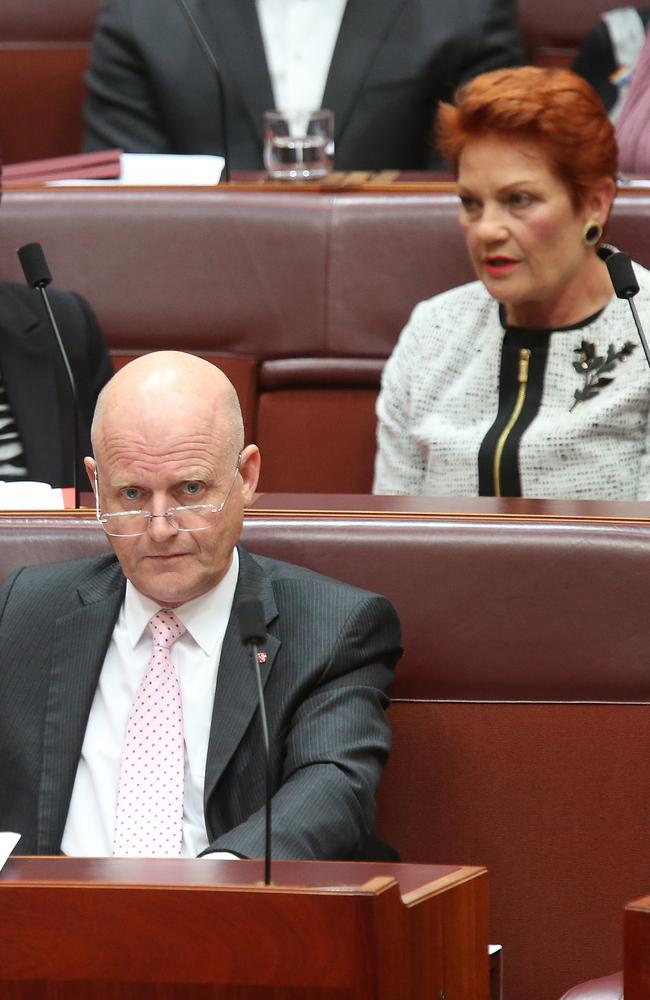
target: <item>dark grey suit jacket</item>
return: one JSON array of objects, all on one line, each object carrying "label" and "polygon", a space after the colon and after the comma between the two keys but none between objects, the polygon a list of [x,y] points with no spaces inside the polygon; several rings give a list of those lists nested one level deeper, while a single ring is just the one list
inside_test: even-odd
[{"label": "dark grey suit jacket", "polygon": [[[523,61],[514,0],[348,0],[322,102],[335,113],[335,164],[338,169],[423,169],[437,163],[432,147],[431,125],[438,100],[449,100],[458,84],[481,72]],[[90,93],[86,108],[86,149],[117,147],[133,152],[223,153],[217,88],[214,74],[174,0],[104,0],[87,75]],[[275,106],[254,0],[188,0],[215,55],[225,81],[232,168],[241,170],[262,169],[263,112]]]},{"label": "dark grey suit jacket", "polygon": [[[400,649],[399,624],[391,604],[383,598],[291,565],[250,555],[240,546],[240,572],[234,601],[254,597],[263,601],[267,621],[266,662],[260,667],[266,695],[275,789],[273,804],[273,853],[277,858],[363,858],[371,834],[377,784],[390,747],[386,693]],[[17,853],[55,853],[59,850],[90,708],[106,651],[123,598],[125,582],[117,561],[111,556],[25,568],[14,573],[0,592],[0,828],[22,833]],[[261,745],[255,681],[250,656],[241,646],[236,621],[231,617],[225,636],[218,675],[208,752],[205,791],[205,818],[210,847],[253,857],[263,855],[265,772]]]},{"label": "dark grey suit jacket", "polygon": [[[0,369],[11,408],[24,449],[29,478],[56,486],[71,485],[72,447],[72,417],[70,392],[64,367],[39,294],[26,286],[0,281]],[[53,291],[48,292],[76,382],[79,406],[79,482],[89,488],[82,457],[91,453],[90,426],[98,393],[113,372],[105,341],[88,304],[78,294]]]}]

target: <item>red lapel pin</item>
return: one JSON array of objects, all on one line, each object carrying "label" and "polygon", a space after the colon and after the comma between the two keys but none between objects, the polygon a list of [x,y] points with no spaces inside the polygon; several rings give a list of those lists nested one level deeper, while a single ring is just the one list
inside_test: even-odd
[{"label": "red lapel pin", "polygon": [[257,655],[257,660],[260,665],[264,664],[267,660],[267,653],[264,651],[260,651]]}]

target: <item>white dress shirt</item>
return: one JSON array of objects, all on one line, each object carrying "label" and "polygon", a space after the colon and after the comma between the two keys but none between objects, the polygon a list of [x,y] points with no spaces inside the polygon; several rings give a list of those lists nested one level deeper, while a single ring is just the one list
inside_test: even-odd
[{"label": "white dress shirt", "polygon": [[[151,656],[152,644],[148,621],[160,609],[159,605],[141,594],[127,581],[125,596],[104,661],[88,721],[61,846],[64,854],[78,856],[111,856],[122,752],[130,709]],[[182,855],[195,857],[209,846],[204,820],[203,797],[207,752],[218,668],[224,636],[230,615],[238,576],[239,563],[236,548],[231,566],[219,584],[209,592],[176,608],[175,613],[188,630],[171,648],[171,658],[180,681],[185,741],[185,780]]]},{"label": "white dress shirt", "polygon": [[256,0],[258,16],[275,100],[277,110],[316,110],[320,108],[331,62],[347,0]]}]

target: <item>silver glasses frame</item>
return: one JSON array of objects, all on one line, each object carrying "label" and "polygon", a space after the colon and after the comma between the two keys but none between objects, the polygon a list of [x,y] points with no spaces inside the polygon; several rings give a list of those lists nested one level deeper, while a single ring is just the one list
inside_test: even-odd
[{"label": "silver glasses frame", "polygon": [[[135,537],[145,534],[149,530],[154,519],[162,517],[166,519],[169,525],[178,531],[189,531],[194,532],[206,530],[213,525],[209,522],[199,527],[185,528],[174,523],[174,517],[181,511],[203,511],[218,514],[223,510],[232,492],[240,470],[242,454],[238,454],[235,472],[227,494],[219,505],[209,504],[182,505],[170,508],[160,514],[155,514],[144,509],[103,513],[100,506],[98,477],[96,467],[94,473],[96,519],[101,525],[105,533],[112,537]],[[145,518],[146,523],[143,530],[135,532],[112,532],[106,527],[112,523],[117,524],[121,517],[141,516]]]}]

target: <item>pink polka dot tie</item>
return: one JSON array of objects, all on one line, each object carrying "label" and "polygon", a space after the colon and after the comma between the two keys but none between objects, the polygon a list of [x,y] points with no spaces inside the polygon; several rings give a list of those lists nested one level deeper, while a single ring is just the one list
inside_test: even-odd
[{"label": "pink polka dot tie", "polygon": [[153,642],[152,655],[134,700],[128,719],[121,768],[116,815],[113,849],[113,856],[177,856],[181,855],[184,781],[184,747],[182,705],[179,681],[171,661],[170,647],[185,632],[185,628],[172,611],[160,610],[149,622]]}]

